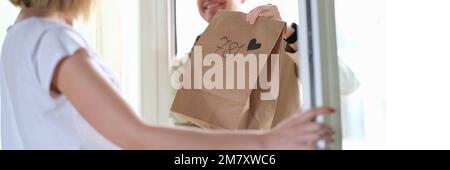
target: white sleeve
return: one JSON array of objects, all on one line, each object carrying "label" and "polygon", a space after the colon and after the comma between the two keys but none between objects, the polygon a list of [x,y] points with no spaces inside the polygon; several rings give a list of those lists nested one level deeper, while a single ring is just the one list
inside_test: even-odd
[{"label": "white sleeve", "polygon": [[43,34],[39,45],[37,49],[35,59],[35,63],[37,75],[41,85],[46,91],[50,92],[51,88],[52,79],[56,68],[61,61],[66,57],[74,55],[79,49],[86,48],[86,45],[81,36],[69,28],[55,28],[49,30]]},{"label": "white sleeve", "polygon": [[347,65],[341,60],[339,58],[339,63],[338,61],[339,66],[339,70],[340,86],[341,95],[349,95],[355,92],[360,87],[360,83],[357,77],[351,68]]},{"label": "white sleeve", "polygon": [[[341,95],[349,95],[355,92],[360,87],[360,83],[357,77],[351,68],[347,65],[339,58],[338,66],[339,64],[340,91]],[[298,57],[299,53],[297,52],[295,53],[287,53],[289,57],[291,57],[297,65],[299,64]]]}]

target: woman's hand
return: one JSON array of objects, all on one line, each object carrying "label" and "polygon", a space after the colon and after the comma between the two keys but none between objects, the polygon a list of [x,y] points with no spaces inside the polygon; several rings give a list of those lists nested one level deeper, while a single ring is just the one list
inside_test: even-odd
[{"label": "woman's hand", "polygon": [[282,20],[282,18],[277,6],[275,5],[269,4],[267,5],[259,6],[249,12],[247,16],[247,20],[250,24],[254,24],[259,16],[269,17],[270,18],[278,20]]},{"label": "woman's hand", "polygon": [[[249,12],[247,16],[247,21],[251,24],[255,24],[258,17],[261,16],[268,17],[273,19],[282,21],[283,20],[281,16],[280,12],[277,6],[275,5],[269,4],[267,5],[259,6]],[[283,34],[284,39],[286,39],[292,35],[295,31],[292,27],[288,26],[284,35]],[[295,50],[298,51],[298,43],[294,43],[289,45]]]},{"label": "woman's hand", "polygon": [[320,115],[329,115],[336,111],[331,108],[326,107],[324,108],[314,109],[309,111],[305,113],[300,113],[296,115],[292,118],[284,122],[279,126],[272,131],[267,134],[264,144],[266,149],[282,149],[305,150],[315,150],[319,149],[315,144],[320,140],[324,140],[328,143],[329,142],[334,142],[332,138],[334,131],[328,126],[324,124],[319,124],[314,122],[315,118]]}]

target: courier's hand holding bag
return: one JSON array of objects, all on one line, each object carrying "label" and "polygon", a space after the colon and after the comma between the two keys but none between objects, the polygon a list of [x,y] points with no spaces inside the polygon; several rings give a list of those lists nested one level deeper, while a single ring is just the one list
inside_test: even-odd
[{"label": "courier's hand holding bag", "polygon": [[296,74],[296,66],[293,60],[285,54],[286,44],[282,37],[286,28],[286,23],[263,17],[260,17],[254,25],[250,25],[246,20],[246,14],[238,12],[223,12],[218,13],[197,42],[187,63],[180,83],[181,87],[178,91],[171,110],[177,115],[202,128],[217,129],[253,129],[266,130],[276,126],[279,122],[300,110],[299,91],[299,84]]}]

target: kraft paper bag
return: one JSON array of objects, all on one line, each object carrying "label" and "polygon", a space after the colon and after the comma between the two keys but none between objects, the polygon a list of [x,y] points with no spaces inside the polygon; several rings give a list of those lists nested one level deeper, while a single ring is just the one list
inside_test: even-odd
[{"label": "kraft paper bag", "polygon": [[292,116],[300,111],[300,83],[298,80],[298,72],[297,65],[294,60],[285,53],[282,53],[280,64],[281,71],[280,80],[280,87],[279,91],[278,104],[276,109],[276,113],[272,122],[272,127],[276,126],[284,120]]},{"label": "kraft paper bag", "polygon": [[[298,80],[295,75],[295,63],[284,52],[286,44],[282,38],[286,27],[286,23],[263,17],[260,17],[254,25],[250,25],[246,20],[246,14],[238,12],[230,12],[222,11],[215,16],[206,30],[198,40],[190,55],[190,59],[186,66],[182,78],[183,87],[178,91],[171,109],[176,115],[202,128],[215,129],[258,129],[262,130],[269,129],[299,110],[299,90]],[[233,58],[226,54],[241,54],[245,56],[252,54],[256,55],[257,69],[248,66],[240,67],[231,62]],[[266,75],[265,79],[277,81],[278,87],[261,88],[261,75]],[[210,75],[213,81],[224,80],[220,83],[216,83],[214,87],[205,87],[203,80],[204,75]],[[238,88],[238,78],[244,72],[245,88]],[[217,54],[221,58],[213,62],[208,58],[208,54]],[[270,100],[262,99],[262,95],[266,95],[270,92],[275,93]],[[223,76],[211,75],[211,70],[215,70],[214,74],[222,72]],[[234,73],[231,83],[226,77]],[[268,57],[259,57],[259,54],[264,54]],[[269,54],[280,54],[274,57]],[[268,69],[260,69],[264,66]]]}]

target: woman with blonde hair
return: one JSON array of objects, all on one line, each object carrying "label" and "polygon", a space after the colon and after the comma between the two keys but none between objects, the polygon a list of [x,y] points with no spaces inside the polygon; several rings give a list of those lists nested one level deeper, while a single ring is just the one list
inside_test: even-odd
[{"label": "woman with blonde hair", "polygon": [[306,113],[298,114],[270,132],[252,131],[213,131],[150,126],[143,123],[119,94],[115,86],[115,79],[111,71],[99,59],[95,52],[80,34],[75,31],[72,27],[73,20],[82,15],[87,16],[94,0],[9,0],[15,5],[22,9],[15,24],[9,28],[5,39],[0,61],[0,75],[2,106],[2,136],[4,149],[252,149],[316,149],[315,142],[322,139],[330,141],[333,131],[326,125],[314,123],[313,120],[317,115],[330,114],[335,111],[330,108],[315,109]]}]

